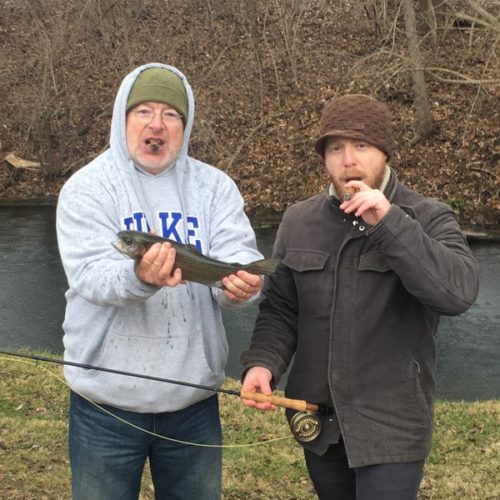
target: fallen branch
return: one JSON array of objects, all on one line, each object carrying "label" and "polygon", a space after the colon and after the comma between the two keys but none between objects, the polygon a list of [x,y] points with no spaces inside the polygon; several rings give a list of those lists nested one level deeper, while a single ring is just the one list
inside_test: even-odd
[{"label": "fallen branch", "polygon": [[[443,68],[431,67],[424,67],[423,69],[441,82],[462,84],[483,85],[500,85],[500,79],[474,79],[467,76],[459,72]],[[436,72],[440,72],[452,74],[462,79],[454,79],[444,78],[436,74]]]},{"label": "fallen branch", "polygon": [[467,166],[471,169],[469,170],[477,171],[479,172],[488,174],[494,178],[498,180],[499,178],[497,174],[486,168],[482,167],[478,167],[470,165]]},{"label": "fallen branch", "polygon": [[500,25],[500,19],[496,17],[492,14],[481,7],[476,1],[470,0],[466,0],[469,6],[473,10],[481,16],[489,21],[493,30],[499,31]]},{"label": "fallen branch", "polygon": [[471,23],[471,25],[480,25],[486,28],[496,32],[500,33],[500,23],[496,22],[489,22],[479,18],[471,16],[465,13],[461,12],[456,12],[455,15],[456,18]]},{"label": "fallen branch", "polygon": [[26,160],[17,156],[12,152],[5,155],[4,159],[8,164],[17,169],[37,169],[41,166],[40,162],[30,161],[31,160]]}]

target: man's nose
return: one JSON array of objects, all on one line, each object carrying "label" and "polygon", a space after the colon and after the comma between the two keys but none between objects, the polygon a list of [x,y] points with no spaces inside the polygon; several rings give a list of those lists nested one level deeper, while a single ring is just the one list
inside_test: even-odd
[{"label": "man's nose", "polygon": [[153,117],[149,125],[152,128],[159,129],[157,128],[162,128],[164,127],[164,123],[162,118],[162,114],[163,113],[159,112],[158,113],[154,113]]},{"label": "man's nose", "polygon": [[350,144],[347,144],[344,148],[344,164],[347,165],[351,165],[355,164],[356,160],[355,155],[355,151],[354,147]]}]

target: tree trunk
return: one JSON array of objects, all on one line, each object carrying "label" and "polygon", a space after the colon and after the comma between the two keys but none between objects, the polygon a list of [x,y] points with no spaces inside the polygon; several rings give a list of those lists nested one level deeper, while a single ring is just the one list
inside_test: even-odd
[{"label": "tree trunk", "polygon": [[417,32],[423,35],[429,34],[431,37],[433,45],[436,46],[437,44],[437,25],[435,9],[433,0],[418,0]]},{"label": "tree trunk", "polygon": [[416,137],[416,141],[422,140],[429,135],[433,127],[433,123],[424,75],[422,57],[419,46],[419,40],[417,35],[415,9],[412,0],[403,0],[403,4],[406,33],[408,42],[409,56],[416,113],[416,121],[415,125]]}]

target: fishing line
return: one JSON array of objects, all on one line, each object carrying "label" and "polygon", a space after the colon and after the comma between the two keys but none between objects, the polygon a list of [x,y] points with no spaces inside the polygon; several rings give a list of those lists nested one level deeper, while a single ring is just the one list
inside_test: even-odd
[{"label": "fishing line", "polygon": [[[0,360],[22,363],[39,368],[48,373],[71,390],[106,414],[128,426],[157,438],[185,445],[209,448],[223,448],[227,449],[238,448],[244,448],[267,444],[273,442],[291,439],[294,436],[283,436],[253,443],[216,445],[199,443],[184,441],[155,433],[134,424],[116,415],[110,411],[104,408],[86,396],[73,389],[64,378],[39,364],[38,361],[44,361],[51,362],[62,365],[67,364],[80,367],[89,367],[93,365],[86,365],[70,362],[34,355],[27,355],[0,351],[0,354],[5,354],[9,356],[13,356],[35,360],[35,363],[29,361],[8,357],[0,356]],[[239,392],[233,390],[218,388],[206,388],[209,390],[240,396]],[[117,370],[103,369],[101,370],[119,374],[126,374],[129,376],[135,376],[137,375],[126,372],[121,373]],[[145,375],[139,378],[145,378],[160,381],[167,381],[164,379]],[[180,385],[192,386],[194,384],[186,383],[180,383]],[[205,385],[197,387],[205,389]]]}]

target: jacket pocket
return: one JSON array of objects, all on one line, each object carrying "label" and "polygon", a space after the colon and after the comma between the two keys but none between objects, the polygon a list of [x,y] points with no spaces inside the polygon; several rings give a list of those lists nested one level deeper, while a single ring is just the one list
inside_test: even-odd
[{"label": "jacket pocket", "polygon": [[415,358],[411,358],[409,362],[408,378],[409,382],[410,389],[414,397],[414,400],[421,412],[428,418],[432,418],[432,408],[428,401],[424,392],[421,377],[421,370],[419,362]]},{"label": "jacket pocket", "polygon": [[297,294],[298,302],[301,311],[307,311],[322,316],[329,315],[333,293],[334,275],[332,267],[329,263],[330,254],[324,252],[305,250],[288,250],[282,260],[283,264],[291,270]]},{"label": "jacket pocket", "polygon": [[358,266],[358,271],[365,271],[386,272],[391,270],[388,262],[384,255],[379,252],[370,252],[360,256]]},{"label": "jacket pocket", "polygon": [[318,251],[294,250],[288,250],[282,260],[285,265],[291,269],[298,272],[317,271],[323,270],[330,254]]}]

